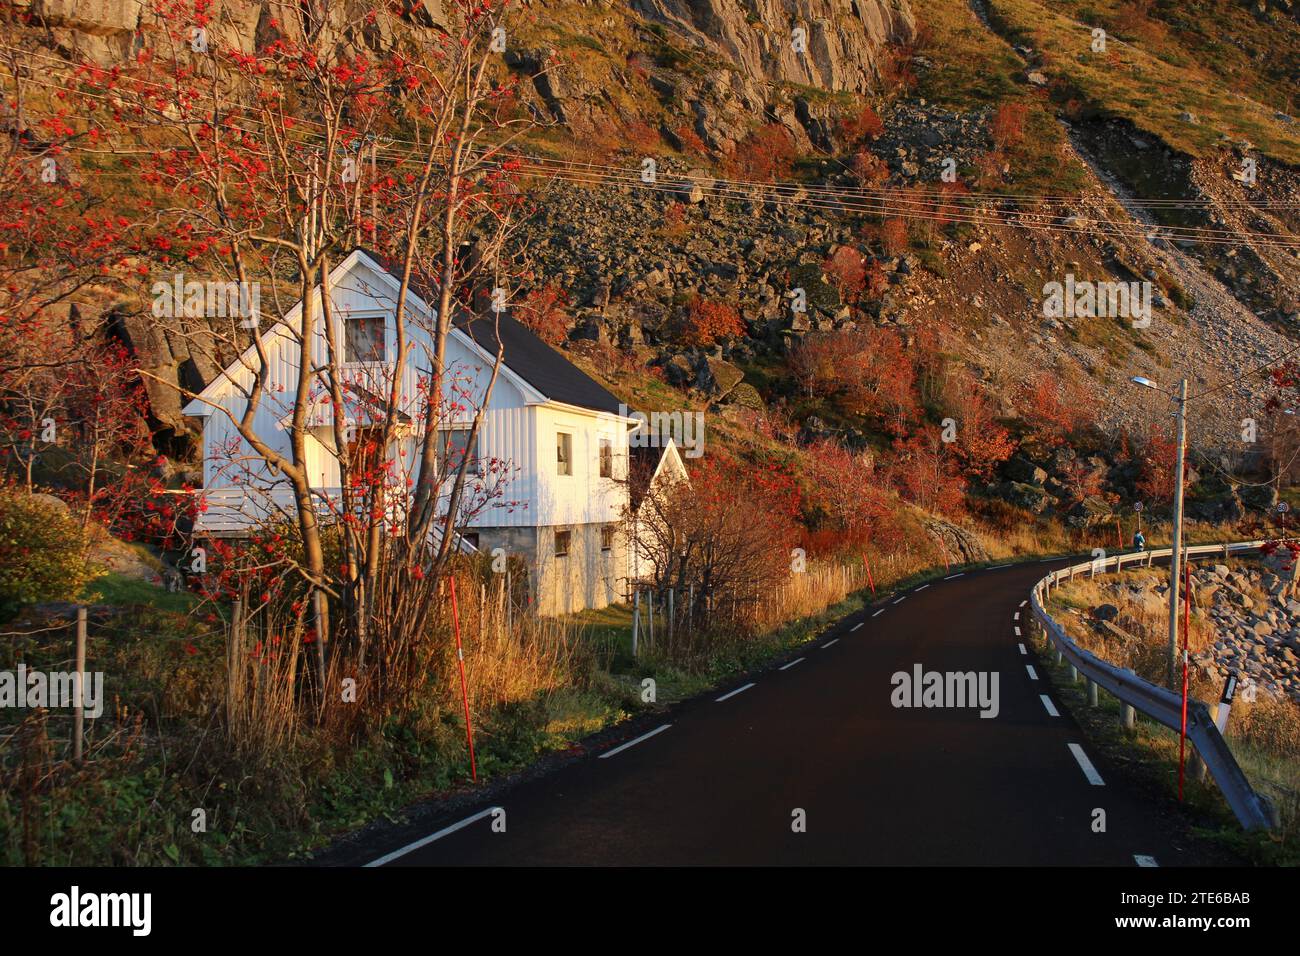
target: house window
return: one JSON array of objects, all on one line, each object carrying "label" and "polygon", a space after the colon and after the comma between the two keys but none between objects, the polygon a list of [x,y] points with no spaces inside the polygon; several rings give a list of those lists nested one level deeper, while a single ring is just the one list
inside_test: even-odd
[{"label": "house window", "polygon": [[480,545],[480,534],[477,532],[461,532],[461,537],[463,541],[477,551]]},{"label": "house window", "polygon": [[344,363],[351,364],[382,362],[386,360],[385,328],[385,314],[355,314],[345,313],[343,317],[344,335]]},{"label": "house window", "polygon": [[383,464],[382,444],[384,431],[383,426],[353,427],[351,440],[347,444],[347,460],[350,470],[350,478],[353,483],[371,483],[379,477],[378,470]]},{"label": "house window", "polygon": [[557,433],[557,475],[573,475],[572,458],[572,435],[565,433]]},{"label": "house window", "polygon": [[613,478],[613,449],[612,440],[603,438],[599,442],[599,475],[603,478]]},{"label": "house window", "polygon": [[556,530],[554,534],[555,540],[555,547],[554,552],[556,557],[566,556],[569,552],[571,540],[571,530]]},{"label": "house window", "polygon": [[614,526],[608,524],[601,527],[601,548],[603,552],[612,551],[615,531]]},{"label": "house window", "polygon": [[469,463],[466,474],[476,475],[480,473],[477,449],[477,435],[471,446],[469,440],[470,428],[440,429],[438,449],[438,473],[446,478],[457,470],[468,457]]}]

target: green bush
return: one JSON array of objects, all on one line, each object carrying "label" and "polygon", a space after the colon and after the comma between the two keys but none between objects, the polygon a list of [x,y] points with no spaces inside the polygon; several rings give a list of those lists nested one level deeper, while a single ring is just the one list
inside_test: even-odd
[{"label": "green bush", "polygon": [[95,571],[86,559],[86,534],[80,524],[62,507],[44,496],[27,494],[17,489],[0,489],[0,618],[10,615],[21,605],[41,601],[73,599],[95,575]]}]

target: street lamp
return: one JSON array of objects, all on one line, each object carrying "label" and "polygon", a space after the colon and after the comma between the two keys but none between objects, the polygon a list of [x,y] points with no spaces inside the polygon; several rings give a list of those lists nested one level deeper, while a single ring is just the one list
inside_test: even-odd
[{"label": "street lamp", "polygon": [[[1182,553],[1182,528],[1184,501],[1184,466],[1186,439],[1186,426],[1187,378],[1182,378],[1176,397],[1177,447],[1174,500],[1173,539],[1172,543],[1168,643],[1168,681],[1171,688],[1175,687],[1178,654],[1177,643],[1178,609],[1180,593],[1180,568]],[[1130,379],[1135,384],[1161,392],[1165,391],[1153,380],[1141,376]]]}]

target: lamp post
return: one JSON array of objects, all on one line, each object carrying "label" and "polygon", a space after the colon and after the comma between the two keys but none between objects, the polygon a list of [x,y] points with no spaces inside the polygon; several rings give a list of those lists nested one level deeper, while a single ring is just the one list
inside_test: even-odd
[{"label": "lamp post", "polygon": [[[1182,529],[1184,502],[1184,468],[1186,437],[1187,378],[1180,380],[1178,393],[1175,397],[1177,402],[1176,421],[1177,446],[1175,476],[1172,552],[1169,600],[1168,659],[1168,683],[1171,688],[1175,687],[1178,653],[1177,642],[1180,589],[1180,568],[1182,557]],[[1144,377],[1135,377],[1131,380],[1136,384],[1159,391],[1165,391],[1152,380]]]}]

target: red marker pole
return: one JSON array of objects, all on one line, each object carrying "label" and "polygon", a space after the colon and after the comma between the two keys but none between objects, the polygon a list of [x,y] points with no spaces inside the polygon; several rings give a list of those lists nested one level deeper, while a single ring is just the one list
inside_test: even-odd
[{"label": "red marker pole", "polygon": [[873,595],[875,595],[876,590],[868,558],[866,552],[863,552],[864,564],[867,573],[868,579]]},{"label": "red marker pole", "polygon": [[1187,720],[1189,674],[1188,673],[1188,638],[1190,627],[1190,567],[1188,561],[1184,566],[1184,602],[1185,606],[1183,636],[1182,708],[1181,716],[1179,781],[1179,798],[1181,803],[1184,797],[1185,751]]},{"label": "red marker pole", "polygon": [[450,589],[459,668],[467,732],[467,738],[471,767],[472,780],[477,781],[476,765],[466,679],[459,623],[455,578],[453,574],[450,578]]}]

